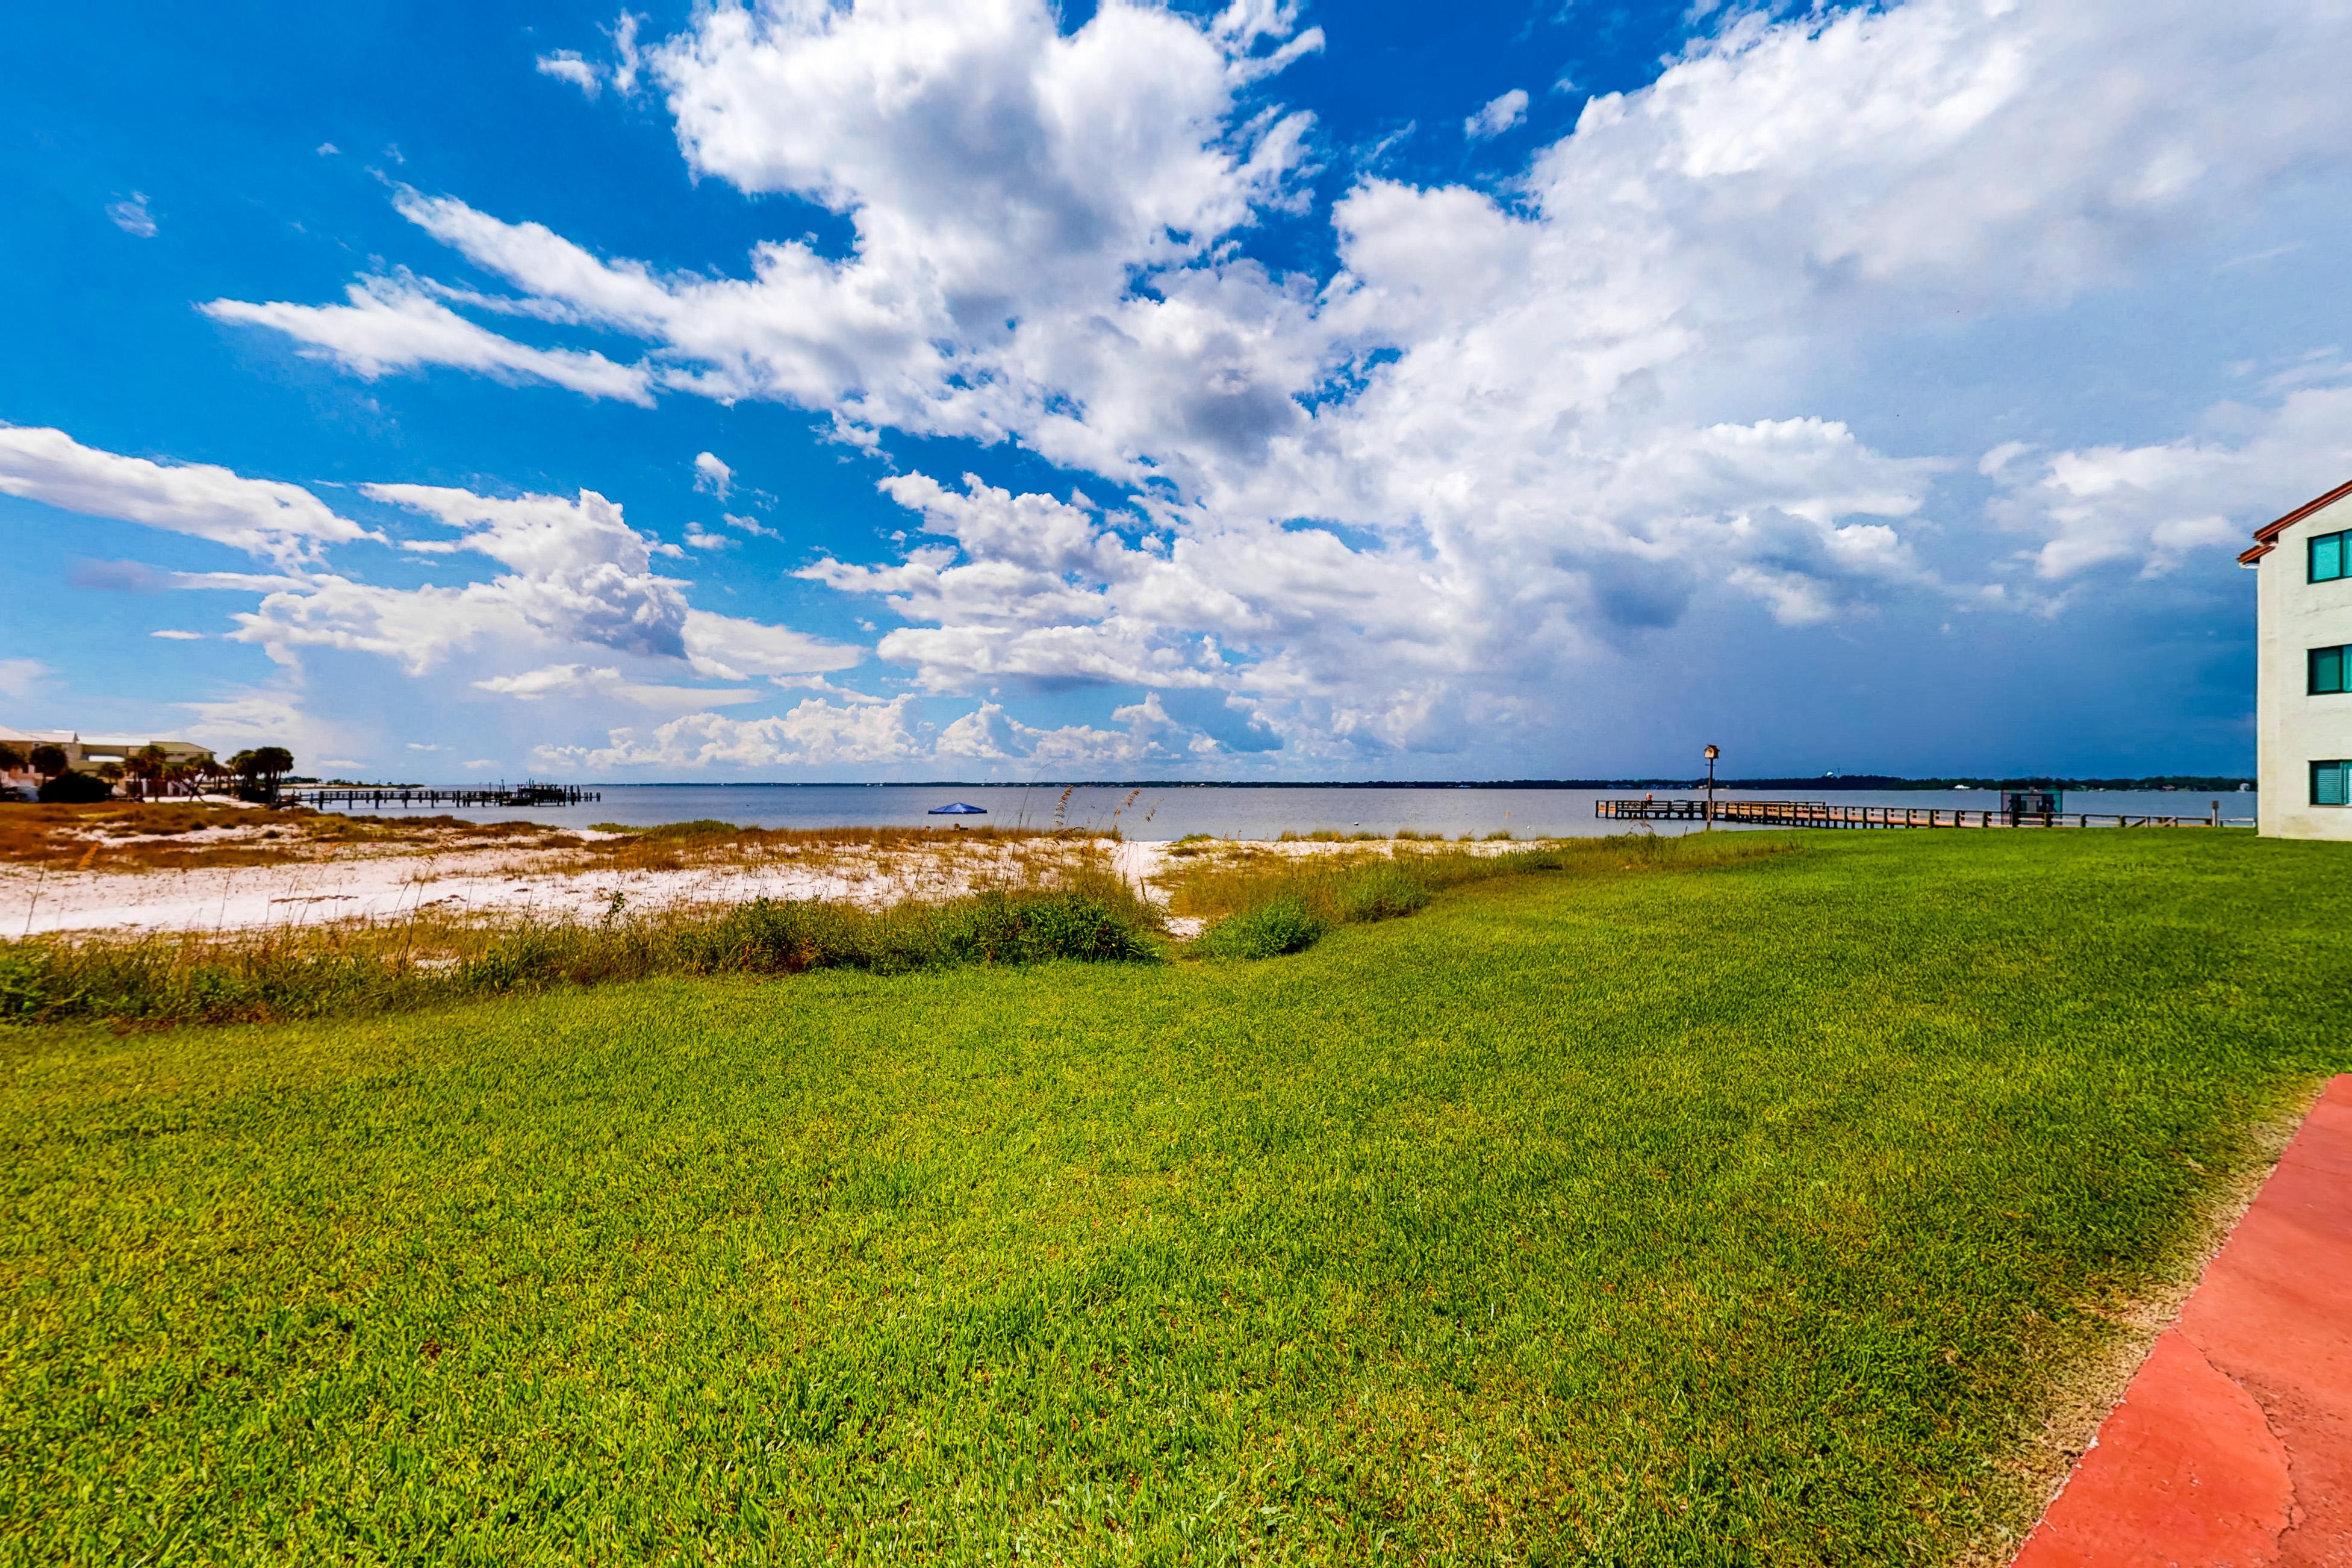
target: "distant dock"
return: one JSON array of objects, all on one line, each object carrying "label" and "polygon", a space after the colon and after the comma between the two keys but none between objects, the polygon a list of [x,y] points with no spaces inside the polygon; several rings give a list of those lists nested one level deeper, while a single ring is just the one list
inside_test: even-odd
[{"label": "distant dock", "polygon": [[287,790],[279,797],[287,804],[316,807],[439,808],[559,806],[597,802],[601,793],[574,786],[527,783],[515,788],[475,789],[333,787]]},{"label": "distant dock", "polygon": [[[1854,829],[2142,826],[2179,827],[2252,827],[2252,821],[2222,819],[2218,804],[2202,815],[2168,815],[2092,813],[2027,807],[1976,808],[1840,805],[1820,801],[1720,799],[1713,805],[1712,821],[1738,826]],[[1702,797],[1681,795],[1666,798],[1603,798],[1594,803],[1597,817],[1634,821],[1704,822],[1709,818],[1706,802]]]}]

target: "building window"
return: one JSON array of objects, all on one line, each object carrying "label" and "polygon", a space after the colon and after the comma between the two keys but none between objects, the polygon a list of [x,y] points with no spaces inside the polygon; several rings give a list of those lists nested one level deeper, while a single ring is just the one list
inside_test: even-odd
[{"label": "building window", "polygon": [[2311,801],[2313,805],[2339,806],[2352,805],[2352,761],[2337,760],[2311,763]]},{"label": "building window", "polygon": [[2339,531],[2311,537],[2308,546],[2308,581],[2315,583],[2341,579],[2347,575],[2347,557],[2352,557],[2352,550],[2347,550],[2347,531]]},{"label": "building window", "polygon": [[2310,649],[2307,656],[2307,691],[2311,694],[2334,694],[2346,692],[2347,673],[2352,673],[2352,658],[2347,658],[2347,654],[2352,654],[2352,645],[2340,645],[2333,647]]}]

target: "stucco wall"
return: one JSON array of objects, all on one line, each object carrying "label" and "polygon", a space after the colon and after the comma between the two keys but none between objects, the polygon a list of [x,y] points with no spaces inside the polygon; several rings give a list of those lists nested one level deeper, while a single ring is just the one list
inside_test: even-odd
[{"label": "stucco wall", "polygon": [[2267,836],[2352,840],[2352,807],[2315,807],[2310,805],[2309,764],[2312,761],[2352,758],[2352,694],[2307,695],[2307,651],[2313,647],[2352,643],[2352,576],[2317,584],[2306,582],[2309,537],[2352,528],[2352,496],[2283,531],[2272,552],[2259,560],[2258,754],[2260,832]]}]

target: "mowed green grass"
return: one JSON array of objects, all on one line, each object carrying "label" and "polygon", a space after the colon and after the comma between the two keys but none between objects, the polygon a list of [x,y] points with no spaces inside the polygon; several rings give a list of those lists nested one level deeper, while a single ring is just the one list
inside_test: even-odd
[{"label": "mowed green grass", "polygon": [[1819,835],[1801,853],[1707,872],[1500,880],[1280,960],[641,984],[360,1022],[161,1031],[1,1030],[0,1555],[19,1562],[1118,1562],[1933,1563],[1992,1549],[2038,1502],[2013,1468],[2059,1378],[2114,1331],[2108,1313],[2178,1268],[2212,1207],[2324,1073],[2352,1066],[2352,860],[2341,847],[2180,832]]}]

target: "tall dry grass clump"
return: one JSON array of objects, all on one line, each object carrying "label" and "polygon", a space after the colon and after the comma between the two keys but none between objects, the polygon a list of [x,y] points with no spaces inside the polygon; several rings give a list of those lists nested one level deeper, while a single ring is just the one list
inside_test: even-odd
[{"label": "tall dry grass clump", "polygon": [[1162,877],[1173,913],[1210,920],[1192,951],[1213,956],[1260,958],[1302,951],[1336,925],[1381,921],[1415,913],[1444,889],[1496,878],[1559,873],[1590,877],[1722,866],[1790,849],[1784,841],[1726,833],[1668,837],[1642,834],[1563,841],[1522,850],[1486,854],[1444,846],[1440,842],[1400,838],[1375,851],[1304,856],[1250,849],[1214,858],[1193,857]]}]

